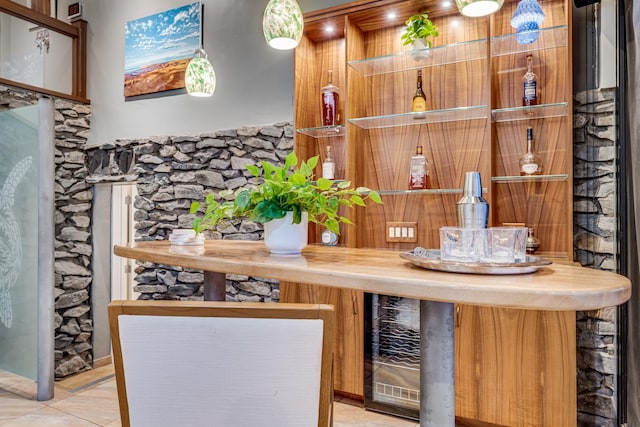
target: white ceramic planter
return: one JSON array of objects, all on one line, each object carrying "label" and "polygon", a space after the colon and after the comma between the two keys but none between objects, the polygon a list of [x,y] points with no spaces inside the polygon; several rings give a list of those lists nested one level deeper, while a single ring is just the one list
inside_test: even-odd
[{"label": "white ceramic planter", "polygon": [[303,212],[300,224],[292,224],[293,213],[288,211],[284,218],[270,221],[264,224],[264,240],[265,244],[272,254],[299,254],[308,242],[308,214]]},{"label": "white ceramic planter", "polygon": [[411,55],[414,60],[422,60],[427,58],[429,54],[428,45],[427,41],[424,39],[418,39],[412,42]]},{"label": "white ceramic planter", "polygon": [[417,39],[412,42],[412,46],[413,50],[419,50],[428,48],[428,42],[424,39]]}]

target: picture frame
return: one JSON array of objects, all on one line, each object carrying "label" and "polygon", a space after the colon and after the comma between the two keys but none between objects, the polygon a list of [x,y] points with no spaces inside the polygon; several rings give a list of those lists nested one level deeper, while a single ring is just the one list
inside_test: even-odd
[{"label": "picture frame", "polygon": [[144,95],[161,95],[169,91],[184,90],[185,84],[184,77],[186,68],[194,53],[201,46],[202,30],[202,2],[194,2],[175,8],[125,22],[125,48],[124,93],[125,99],[131,99]]}]

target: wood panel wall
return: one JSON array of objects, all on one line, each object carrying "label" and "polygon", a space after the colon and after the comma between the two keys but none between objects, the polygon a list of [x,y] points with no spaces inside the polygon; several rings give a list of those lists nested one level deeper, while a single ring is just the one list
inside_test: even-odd
[{"label": "wood panel wall", "polygon": [[[296,148],[305,158],[319,152],[323,159],[327,143],[336,155],[338,177],[350,179],[354,185],[385,191],[405,190],[408,186],[409,162],[418,144],[422,145],[430,168],[429,186],[434,189],[461,189],[466,171],[480,171],[490,208],[490,225],[501,225],[506,222],[521,222],[534,228],[545,254],[572,259],[572,177],[571,116],[538,120],[529,119],[493,124],[489,110],[521,106],[521,80],[526,70],[526,54],[492,56],[488,41],[486,56],[481,59],[423,68],[423,88],[427,97],[428,110],[485,105],[488,112],[486,119],[459,121],[367,130],[350,123],[348,119],[406,113],[410,111],[416,85],[417,69],[365,77],[347,65],[350,61],[379,57],[409,50],[401,42],[402,23],[408,14],[421,10],[430,10],[430,17],[441,33],[434,41],[434,47],[485,39],[514,32],[509,23],[518,2],[506,2],[501,11],[488,18],[470,19],[442,8],[429,1],[390,1],[376,2],[377,7],[366,9],[364,2],[345,16],[339,26],[344,32],[344,37],[323,39],[320,18],[315,14],[303,43],[296,50],[296,128],[320,126],[320,88],[326,80],[326,69],[333,68],[336,82],[342,90],[342,111],[346,124],[346,137],[318,139],[297,135]],[[455,205],[461,195],[416,192],[408,194],[383,194],[384,205],[357,210],[353,216],[356,227],[344,227],[341,242],[349,246],[410,249],[416,246],[439,247],[438,230],[441,226],[456,224]],[[571,112],[571,77],[570,44],[563,48],[548,49],[543,43],[534,53],[534,71],[538,75],[541,103],[568,102]],[[519,176],[519,157],[526,152],[526,129],[533,126],[536,150],[542,159],[544,174],[566,174],[567,179],[555,181],[492,183],[492,176]],[[385,238],[386,222],[418,222],[418,243],[388,243]],[[566,1],[551,0],[543,5],[546,14],[545,27],[568,24],[570,12]],[[385,7],[392,6],[401,12],[402,18],[392,25],[384,19]],[[330,17],[333,22],[340,19],[336,10]]]},{"label": "wood panel wall", "polygon": [[[566,174],[567,178],[561,181],[496,183],[492,185],[493,198],[492,223],[498,225],[507,222],[520,222],[532,227],[541,242],[540,251],[546,255],[573,260],[572,193],[572,112],[571,57],[571,32],[569,27],[566,47],[550,48],[541,40],[536,44],[541,48],[531,53],[533,57],[533,71],[538,76],[539,103],[544,104],[567,102],[569,114],[565,117],[547,118],[540,120],[525,119],[516,121],[493,123],[493,176],[519,175],[519,158],[527,151],[526,128],[532,126],[534,138],[534,148],[542,162],[542,173],[546,175]],[[522,101],[521,80],[526,71],[526,53],[492,57],[491,89],[492,109],[500,109],[520,106]],[[570,5],[563,1],[545,2],[542,6],[546,16],[543,24],[545,28],[566,25],[570,20]],[[504,4],[500,13],[493,16],[491,35],[496,36],[513,33],[510,21],[518,2]]]},{"label": "wood panel wall", "polygon": [[[456,326],[456,415],[499,425],[510,426],[550,427],[575,425],[577,400],[575,368],[576,364],[575,351],[575,313],[483,308],[463,305],[458,307],[460,311]],[[563,410],[554,410],[559,404]]]}]

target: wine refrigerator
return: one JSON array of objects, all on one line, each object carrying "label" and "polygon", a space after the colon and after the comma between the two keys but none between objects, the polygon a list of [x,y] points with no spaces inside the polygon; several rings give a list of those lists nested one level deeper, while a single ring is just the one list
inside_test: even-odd
[{"label": "wine refrigerator", "polygon": [[415,420],[419,420],[420,396],[420,300],[376,294],[365,294],[365,382],[364,386],[365,408],[372,410]]}]

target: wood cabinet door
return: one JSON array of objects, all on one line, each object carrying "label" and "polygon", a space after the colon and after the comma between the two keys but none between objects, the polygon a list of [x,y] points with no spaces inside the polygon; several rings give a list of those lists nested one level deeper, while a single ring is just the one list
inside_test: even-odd
[{"label": "wood cabinet door", "polygon": [[456,415],[468,419],[473,419],[500,425],[541,427],[546,426],[576,426],[576,351],[575,312],[552,312],[456,305],[455,309],[456,375]]},{"label": "wood cabinet door", "polygon": [[364,308],[364,293],[360,291],[286,282],[280,282],[280,302],[287,302],[332,304],[335,309],[334,360],[334,390],[342,394],[359,399],[363,398],[364,330],[363,312]]}]

